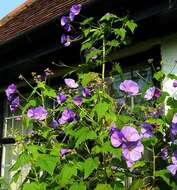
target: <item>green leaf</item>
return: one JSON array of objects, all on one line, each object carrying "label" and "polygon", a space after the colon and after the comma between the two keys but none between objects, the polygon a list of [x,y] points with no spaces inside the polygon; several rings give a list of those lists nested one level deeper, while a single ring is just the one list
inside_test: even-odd
[{"label": "green leaf", "polygon": [[103,119],[103,115],[104,117],[109,108],[109,104],[105,102],[98,102],[100,103],[96,104],[95,108],[93,109],[96,113],[98,117],[98,119],[99,121],[102,117]]},{"label": "green leaf", "polygon": [[173,80],[173,79],[177,80],[177,76],[175,74],[171,74],[171,73],[167,75],[168,77],[169,78]]},{"label": "green leaf", "polygon": [[132,21],[127,21],[126,26],[130,29],[133,34],[134,32],[134,31],[137,26],[137,24]]},{"label": "green leaf", "polygon": [[92,17],[88,18],[81,22],[81,25],[86,25],[91,24],[94,19],[95,18]]},{"label": "green leaf", "polygon": [[154,78],[159,81],[162,81],[165,77],[165,75],[163,71],[159,71],[154,74]]},{"label": "green leaf", "polygon": [[118,47],[120,45],[119,41],[114,39],[114,40],[109,41],[106,43],[110,46],[114,47]]},{"label": "green leaf", "polygon": [[30,183],[25,183],[23,187],[23,190],[46,190],[46,188],[47,184],[45,183],[39,183],[41,184],[34,182]]},{"label": "green leaf", "polygon": [[64,165],[58,177],[58,183],[63,187],[65,187],[65,185],[70,184],[71,184],[73,180],[72,181],[72,176],[76,176],[77,174],[77,167],[75,165],[67,164],[65,165]]},{"label": "green leaf", "polygon": [[133,182],[129,189],[127,190],[136,190],[140,189],[143,185],[143,180],[141,179],[137,179],[133,180]]},{"label": "green leaf", "polygon": [[93,49],[87,54],[86,55],[86,63],[87,63],[95,56],[97,56],[101,54],[102,52],[102,50],[97,49]]},{"label": "green leaf", "polygon": [[118,29],[114,29],[113,31],[116,35],[120,36],[122,40],[125,38],[126,34],[126,30],[122,28]]},{"label": "green leaf", "polygon": [[92,41],[85,41],[87,42],[83,42],[81,48],[81,53],[83,50],[90,49],[92,47],[93,43]]},{"label": "green leaf", "polygon": [[86,87],[90,82],[95,80],[99,78],[98,73],[90,72],[89,73],[79,74],[79,78],[81,81],[82,86]]},{"label": "green leaf", "polygon": [[161,177],[168,185],[172,187],[176,187],[175,183],[174,182],[173,180],[172,182],[171,175],[165,168],[164,170],[160,170],[155,172],[155,176],[157,177]]},{"label": "green leaf", "polygon": [[146,139],[143,139],[143,144],[148,147],[149,146],[155,146],[155,145],[158,141],[159,140],[155,137],[151,137],[152,138],[147,139],[149,138]]},{"label": "green leaf", "polygon": [[75,146],[78,147],[79,147],[79,145],[87,140],[90,140],[88,139],[92,140],[97,138],[96,132],[90,130],[86,127],[84,127],[76,131],[76,133],[74,135],[75,139],[76,137],[77,139]]},{"label": "green leaf", "polygon": [[95,190],[113,190],[111,186],[108,184],[99,184],[97,185]]},{"label": "green leaf", "polygon": [[75,183],[71,186],[69,190],[86,190],[86,184],[85,186],[84,182],[76,183],[78,182]]},{"label": "green leaf", "polygon": [[42,171],[43,170],[46,171],[51,175],[53,175],[54,170],[59,160],[59,159],[58,157],[54,157],[47,154],[40,154],[42,155],[38,156],[36,163],[36,165],[40,167]]},{"label": "green leaf", "polygon": [[92,148],[92,152],[97,153],[97,154],[100,153],[110,153],[115,155],[119,158],[121,158],[121,149],[114,148],[111,144],[110,142],[104,142],[103,144],[99,146],[100,145],[97,145]]},{"label": "green leaf", "polygon": [[172,120],[172,119],[174,115],[177,111],[177,107],[176,109],[169,109],[166,115],[166,120],[170,125]]},{"label": "green leaf", "polygon": [[93,171],[99,167],[99,160],[96,156],[93,160],[93,158],[89,158],[86,160],[85,161],[83,164],[84,172],[84,179],[85,179],[90,176]]},{"label": "green leaf", "polygon": [[15,163],[12,167],[11,170],[13,171],[17,171],[18,169],[26,164],[30,163],[30,155],[25,151],[21,153],[17,159]]},{"label": "green leaf", "polygon": [[131,121],[135,121],[135,119],[134,118],[127,115],[118,115],[117,118],[117,123],[119,127],[123,127],[123,126]]},{"label": "green leaf", "polygon": [[138,161],[133,165],[133,169],[138,168],[145,166],[145,162],[143,161]]},{"label": "green leaf", "polygon": [[56,91],[55,90],[51,88],[46,86],[45,90],[43,91],[43,95],[46,96],[55,98],[56,96]]},{"label": "green leaf", "polygon": [[177,108],[176,104],[177,106],[177,100],[171,97],[170,96],[167,100],[166,104],[169,106],[171,107],[169,108],[175,108],[173,109]]},{"label": "green leaf", "polygon": [[115,19],[116,19],[120,18],[113,14],[107,14],[103,16],[100,20],[101,21],[109,21]]}]

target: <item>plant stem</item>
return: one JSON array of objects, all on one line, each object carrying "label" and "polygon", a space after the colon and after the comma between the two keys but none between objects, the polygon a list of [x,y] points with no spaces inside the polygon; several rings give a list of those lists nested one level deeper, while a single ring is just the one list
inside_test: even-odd
[{"label": "plant stem", "polygon": [[102,79],[104,83],[105,75],[105,69],[106,55],[106,48],[105,39],[103,35],[103,59],[102,72]]},{"label": "plant stem", "polygon": [[154,145],[152,149],[153,157],[153,164],[152,162],[153,166],[153,184],[152,185],[154,189],[155,182],[155,178],[156,164],[156,155],[155,157]]}]

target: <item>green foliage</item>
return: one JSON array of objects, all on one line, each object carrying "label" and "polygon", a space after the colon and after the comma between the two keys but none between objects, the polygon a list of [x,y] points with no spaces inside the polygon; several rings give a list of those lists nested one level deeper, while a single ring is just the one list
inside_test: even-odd
[{"label": "green foliage", "polygon": [[99,166],[99,160],[96,156],[95,158],[89,158],[86,160],[85,161],[82,165],[82,166],[84,170],[84,179],[88,178],[92,173],[92,172],[98,168]]},{"label": "green foliage", "polygon": [[109,104],[105,102],[98,102],[100,103],[96,104],[95,108],[92,110],[96,112],[98,119],[98,120],[102,119],[105,115],[109,108]]},{"label": "green foliage", "polygon": [[79,78],[81,81],[82,86],[87,87],[89,83],[99,78],[98,75],[98,73],[91,72],[87,73],[79,74]]},{"label": "green foliage", "polygon": [[71,186],[69,190],[76,190],[77,189],[82,190],[86,190],[86,185],[82,182],[78,183],[76,182],[72,185]]},{"label": "green foliage", "polygon": [[78,147],[81,145],[79,144],[86,142],[86,140],[93,140],[97,138],[97,136],[95,132],[88,129],[89,128],[84,127],[80,129],[75,132],[74,136],[77,140],[75,146]]},{"label": "green foliage", "polygon": [[72,184],[73,180],[73,179],[72,177],[77,175],[77,167],[74,165],[68,164],[67,164],[63,165],[63,166],[60,173],[58,177],[58,182],[61,187],[65,187],[65,185]]},{"label": "green foliage", "polygon": [[40,154],[37,159],[36,161],[36,165],[40,167],[41,170],[46,171],[51,175],[53,175],[54,170],[57,165],[57,164],[59,160],[59,158],[58,157],[54,157],[47,154]]},{"label": "green foliage", "polygon": [[109,184],[98,184],[95,190],[113,190]]},{"label": "green foliage", "polygon": [[126,22],[126,26],[130,29],[133,34],[134,32],[134,31],[137,26],[137,24],[132,21],[130,21],[130,20]]},{"label": "green foliage", "polygon": [[[135,31],[137,24],[125,17],[121,18],[113,14],[108,13],[97,21],[95,18],[89,18],[82,21],[77,32],[78,41],[82,39],[80,54],[81,52],[82,64],[68,73],[70,74],[77,70],[79,80],[75,83],[71,80],[71,84],[63,85],[53,88],[48,85],[48,76],[43,77],[33,74],[34,79],[34,83],[28,83],[32,91],[27,98],[20,102],[24,130],[32,129],[32,132],[25,133],[16,139],[17,143],[21,145],[21,151],[10,171],[14,171],[14,175],[11,181],[17,183],[24,166],[28,166],[26,176],[19,189],[28,190],[45,190],[49,189],[56,190],[60,189],[65,190],[84,190],[88,189],[103,190],[117,190],[121,189],[132,190],[142,189],[147,186],[148,189],[155,188],[161,182],[175,188],[176,182],[166,168],[167,164],[171,162],[171,155],[176,148],[176,144],[171,141],[169,132],[173,116],[177,111],[177,100],[173,98],[166,92],[161,92],[161,97],[154,93],[150,94],[152,100],[148,101],[144,99],[144,91],[148,86],[143,86],[137,94],[132,97],[131,91],[134,85],[127,87],[126,91],[120,93],[119,85],[117,84],[117,94],[118,99],[114,99],[115,95],[110,81],[114,81],[114,76],[119,74],[121,81],[126,80],[121,66],[117,63],[113,64],[112,71],[107,72],[108,65],[111,59],[112,51],[125,45],[129,39],[129,35]],[[169,157],[168,162],[163,162],[160,150],[168,145]],[[160,82],[164,79],[165,75],[161,70],[154,74],[154,78]],[[164,116],[160,108],[166,100],[169,109],[167,115]],[[0,180],[1,187],[9,188],[9,184],[6,184],[3,180]],[[125,184],[129,177],[133,179],[132,184]],[[177,79],[175,75],[169,73],[168,77],[172,79]],[[151,125],[147,129],[142,125],[145,123]],[[58,96],[59,93],[65,94],[66,98]],[[143,133],[148,133],[149,138],[145,138]],[[121,130],[129,125],[128,131]],[[88,91],[85,95],[83,90],[86,87]],[[75,100],[76,96],[80,96],[80,100]],[[102,73],[97,73],[101,68],[102,64]],[[42,110],[36,111],[36,106]],[[146,182],[146,178],[150,181],[148,185]],[[122,105],[119,98],[123,99]]]},{"label": "green foliage", "polygon": [[158,81],[162,81],[165,77],[165,75],[163,71],[159,71],[155,73],[154,74],[154,78]]},{"label": "green foliage", "polygon": [[169,173],[165,168],[164,170],[160,170],[156,171],[155,175],[157,176],[155,177],[160,177],[161,178],[171,187],[175,188],[176,186],[177,185],[173,182]]},{"label": "green foliage", "polygon": [[143,185],[143,180],[141,179],[135,179],[137,180],[133,180],[133,182],[129,189],[127,190],[136,190],[142,187]]}]

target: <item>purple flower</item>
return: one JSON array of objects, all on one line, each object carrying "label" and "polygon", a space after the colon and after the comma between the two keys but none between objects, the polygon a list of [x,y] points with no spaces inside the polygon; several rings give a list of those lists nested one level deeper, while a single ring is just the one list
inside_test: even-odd
[{"label": "purple flower", "polygon": [[173,87],[176,88],[177,86],[177,80],[174,80],[173,83]]},{"label": "purple flower", "polygon": [[57,120],[52,120],[50,123],[50,127],[54,128],[54,129],[58,127],[59,124]]},{"label": "purple flower", "polygon": [[172,154],[172,162],[173,164],[177,164],[177,150],[173,152],[175,153]]},{"label": "purple flower", "polygon": [[133,163],[134,162],[140,159],[141,159],[142,155],[142,154],[144,151],[144,147],[142,143],[140,142],[142,141],[136,141],[138,142],[124,143],[122,146],[122,155],[124,159],[129,161]]},{"label": "purple flower", "polygon": [[176,175],[177,169],[177,165],[176,164],[172,164],[167,167],[168,170],[173,176]]},{"label": "purple flower", "polygon": [[40,106],[38,107],[29,109],[27,113],[27,116],[30,118],[42,121],[42,120],[46,119],[46,118],[48,114],[44,107]]},{"label": "purple flower", "polygon": [[120,130],[112,125],[112,127],[110,129],[111,143],[113,147],[119,147],[122,143],[123,142],[122,139],[123,136]]},{"label": "purple flower", "polygon": [[10,105],[10,108],[11,112],[15,112],[19,106],[20,104],[20,99],[18,95],[17,97],[15,97],[12,101]]},{"label": "purple flower", "polygon": [[85,88],[82,90],[82,95],[85,97],[87,97],[91,95],[90,90],[91,89]]},{"label": "purple flower", "polygon": [[149,123],[144,123],[140,125],[142,126],[141,130],[141,137],[145,138],[149,138],[153,136],[153,131],[154,125]]},{"label": "purple flower", "polygon": [[61,20],[61,25],[66,31],[70,32],[71,30],[70,20],[69,17],[65,16],[62,16],[60,22]]},{"label": "purple flower", "polygon": [[143,97],[147,100],[150,100],[154,98],[157,98],[161,96],[161,92],[159,88],[153,87],[149,88],[145,93],[145,96]]},{"label": "purple flower", "polygon": [[69,18],[66,16],[62,16],[60,22],[61,20],[61,26],[63,26],[69,23]]},{"label": "purple flower", "polygon": [[175,113],[173,117],[172,122],[173,124],[177,124],[177,113]]},{"label": "purple flower", "polygon": [[161,149],[161,155],[163,160],[167,160],[168,158],[168,149],[169,148],[165,147]]},{"label": "purple flower", "polygon": [[79,86],[75,81],[75,80],[68,78],[70,79],[64,79],[65,84],[70,88],[78,88]]},{"label": "purple flower", "polygon": [[172,163],[174,164],[169,165],[167,168],[169,172],[173,175],[176,175],[177,169],[177,149],[172,155]]},{"label": "purple flower", "polygon": [[62,124],[60,125],[65,124],[69,122],[72,122],[75,118],[75,114],[71,109],[67,108],[65,108],[60,119],[58,120],[59,124]]},{"label": "purple flower", "polygon": [[120,85],[119,87],[120,89],[121,90],[128,93],[128,95],[133,96],[137,95],[139,92],[139,87],[137,83],[131,80],[124,80]]},{"label": "purple flower", "polygon": [[135,128],[128,126],[126,126],[122,128],[121,132],[123,136],[123,141],[126,142],[135,142],[141,139],[140,135],[139,135],[137,130]]},{"label": "purple flower", "polygon": [[170,130],[170,136],[172,141],[174,141],[175,137],[177,134],[177,113],[175,113],[172,120],[172,124]]},{"label": "purple flower", "polygon": [[67,97],[62,93],[58,93],[57,98],[57,102],[60,104],[64,103],[67,99]]},{"label": "purple flower", "polygon": [[76,4],[74,5],[70,8],[70,10],[69,17],[71,21],[73,21],[75,17],[75,16],[79,14],[81,10],[81,6],[82,8],[81,4]]},{"label": "purple flower", "polygon": [[73,103],[78,106],[81,106],[83,102],[82,98],[79,96],[77,96],[73,98]]},{"label": "purple flower", "polygon": [[140,140],[141,139],[140,136],[135,128],[129,126],[125,126],[120,132],[120,130],[116,128],[115,124],[113,124],[110,129],[110,131],[111,143],[113,147],[117,147],[121,146],[122,148],[122,156],[123,158],[126,162],[128,167],[131,167],[134,163],[134,162],[138,160],[142,157],[142,153],[144,152],[144,147]]},{"label": "purple flower", "polygon": [[6,90],[5,90],[7,98],[9,99],[7,100],[11,100],[12,95],[17,92],[17,88],[15,84],[11,84],[11,86],[10,84]]},{"label": "purple flower", "polygon": [[71,36],[64,34],[62,34],[61,37],[61,44],[62,44],[67,47],[68,46],[70,46],[71,42],[72,41]]},{"label": "purple flower", "polygon": [[73,150],[66,148],[62,148],[61,147],[60,152],[61,157],[62,157],[71,152]]}]

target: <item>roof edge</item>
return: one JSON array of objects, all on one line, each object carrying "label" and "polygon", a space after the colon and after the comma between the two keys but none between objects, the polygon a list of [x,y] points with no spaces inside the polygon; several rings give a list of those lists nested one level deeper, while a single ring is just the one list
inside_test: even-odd
[{"label": "roof edge", "polygon": [[25,2],[18,6],[16,8],[6,15],[1,19],[0,20],[0,27],[7,23],[9,21],[13,18],[18,15],[25,10],[30,6],[36,1],[38,0],[26,0]]}]

